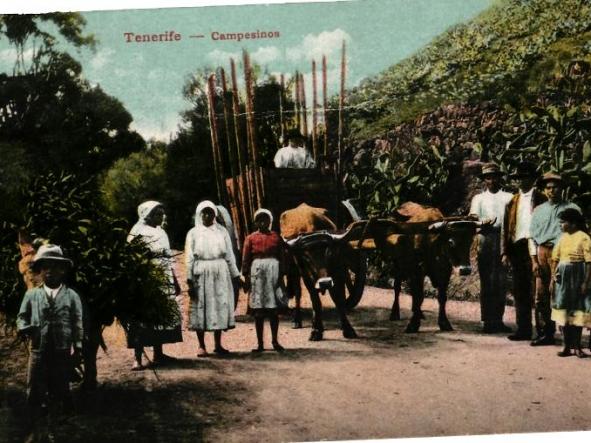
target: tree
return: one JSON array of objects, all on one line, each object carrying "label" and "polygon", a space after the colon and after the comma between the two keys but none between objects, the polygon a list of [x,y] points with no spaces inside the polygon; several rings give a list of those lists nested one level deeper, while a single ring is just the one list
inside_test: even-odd
[{"label": "tree", "polygon": [[[64,39],[78,48],[87,47],[94,49],[96,41],[93,35],[83,35],[83,29],[87,22],[80,13],[65,13],[57,12],[44,14],[22,14],[16,15],[0,14],[0,40],[3,36],[16,48],[17,54],[13,71],[13,75],[35,72],[38,67],[44,64],[44,59],[52,57],[57,40],[54,35],[41,29],[38,25],[49,22],[56,26],[58,32]],[[25,50],[28,46],[33,50],[28,67],[24,56]]]},{"label": "tree", "polygon": [[146,200],[157,200],[165,203],[168,195],[165,170],[167,161],[166,146],[160,142],[152,142],[149,148],[144,151],[133,153],[127,157],[117,160],[114,164],[105,174],[101,182],[101,192],[107,209],[117,217],[121,217],[133,223],[137,217],[136,209],[139,203]]}]

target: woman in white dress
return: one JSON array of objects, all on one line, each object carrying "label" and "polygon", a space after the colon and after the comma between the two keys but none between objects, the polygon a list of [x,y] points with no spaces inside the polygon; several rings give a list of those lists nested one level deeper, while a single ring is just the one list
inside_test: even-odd
[{"label": "woman in white dress", "polygon": [[189,328],[196,331],[199,343],[198,357],[204,357],[208,355],[206,349],[204,336],[206,331],[214,331],[215,348],[214,352],[221,355],[230,353],[221,344],[222,332],[234,327],[234,286],[238,284],[239,272],[236,263],[229,234],[225,228],[217,224],[215,219],[218,211],[215,205],[209,201],[203,201],[197,206],[195,218],[195,227],[189,231],[186,238],[185,251],[187,278],[191,300],[189,320]]},{"label": "woman in white dress", "polygon": [[[180,288],[173,271],[173,260],[168,236],[162,227],[165,215],[163,205],[156,201],[146,201],[138,206],[138,221],[132,228],[126,240],[131,241],[137,239],[141,240],[149,249],[157,254],[155,261],[163,270],[168,282],[168,296],[173,299],[180,295]],[[135,361],[131,370],[143,370],[142,357],[145,346],[153,346],[154,351],[153,362],[157,364],[175,360],[163,353],[162,344],[167,343],[173,343],[182,341],[182,336],[180,320],[180,308],[177,313],[177,322],[169,327],[159,326],[151,327],[137,323],[132,323],[126,326],[128,347],[135,349]]]}]

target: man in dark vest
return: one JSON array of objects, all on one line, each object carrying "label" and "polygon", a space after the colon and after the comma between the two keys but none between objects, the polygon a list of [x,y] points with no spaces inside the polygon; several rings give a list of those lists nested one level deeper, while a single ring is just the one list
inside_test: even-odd
[{"label": "man in dark vest", "polygon": [[536,176],[536,168],[534,164],[527,162],[522,162],[517,166],[516,170],[510,177],[517,181],[519,191],[514,194],[507,206],[502,228],[501,245],[502,263],[506,266],[510,266],[512,271],[513,283],[512,291],[515,302],[517,331],[507,337],[511,340],[532,340],[532,316],[534,289],[534,279],[532,271],[531,251],[529,242],[531,217],[533,212],[536,207],[546,201],[546,197],[534,187]]}]

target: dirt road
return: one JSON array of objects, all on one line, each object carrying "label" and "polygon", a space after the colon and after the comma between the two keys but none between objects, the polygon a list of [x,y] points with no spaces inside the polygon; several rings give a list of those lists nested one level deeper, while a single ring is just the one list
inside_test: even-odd
[{"label": "dirt road", "polygon": [[[310,310],[306,311],[305,329],[293,330],[287,318],[280,325],[280,340],[288,350],[281,355],[269,350],[261,355],[250,354],[255,342],[253,325],[247,317],[241,315],[236,329],[224,335],[225,345],[234,352],[227,358],[196,359],[196,337],[186,330],[184,343],[166,346],[165,352],[180,358],[177,364],[151,371],[131,372],[132,352],[124,347],[122,332],[118,327],[110,327],[105,335],[109,350],[98,359],[100,388],[88,398],[75,391],[78,415],[56,423],[56,441],[128,441],[180,442],[211,441],[237,442],[359,439],[517,432],[591,430],[591,359],[556,358],[557,347],[532,348],[526,343],[512,343],[502,335],[483,335],[479,333],[479,305],[466,302],[449,302],[448,314],[457,331],[442,334],[436,327],[436,301],[427,299],[425,306],[427,318],[419,334],[404,334],[405,322],[388,321],[391,292],[368,287],[361,304],[350,317],[361,338],[354,340],[342,339],[331,304],[325,297],[329,318],[324,342],[308,342]],[[23,437],[24,391],[25,374],[22,357],[6,361],[7,351],[3,350],[3,393],[0,414],[1,440],[18,441]],[[402,297],[403,315],[408,318],[411,299]],[[507,322],[513,324],[513,310],[508,307]],[[244,313],[243,301],[237,312]]]}]

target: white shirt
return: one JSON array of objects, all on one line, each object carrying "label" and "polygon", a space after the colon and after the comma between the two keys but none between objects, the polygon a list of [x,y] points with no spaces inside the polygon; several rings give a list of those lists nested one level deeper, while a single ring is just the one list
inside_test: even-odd
[{"label": "white shirt", "polygon": [[500,228],[503,222],[506,206],[512,198],[512,194],[504,191],[500,190],[495,193],[485,190],[485,191],[474,196],[471,203],[470,214],[476,215],[482,221],[486,219],[495,220],[493,227]]},{"label": "white shirt", "polygon": [[61,285],[58,287],[54,289],[50,288],[46,285],[44,283],[43,287],[47,295],[53,299],[55,299],[57,295],[61,289],[63,285]]},{"label": "white shirt", "polygon": [[314,160],[309,153],[304,147],[298,147],[286,146],[278,150],[274,158],[274,163],[276,168],[288,168],[301,169],[314,168],[315,164]]},{"label": "white shirt", "polygon": [[512,240],[515,242],[522,239],[526,239],[530,237],[530,227],[532,215],[532,206],[533,188],[526,193],[519,192],[520,196],[518,202],[516,218],[516,225]]}]

